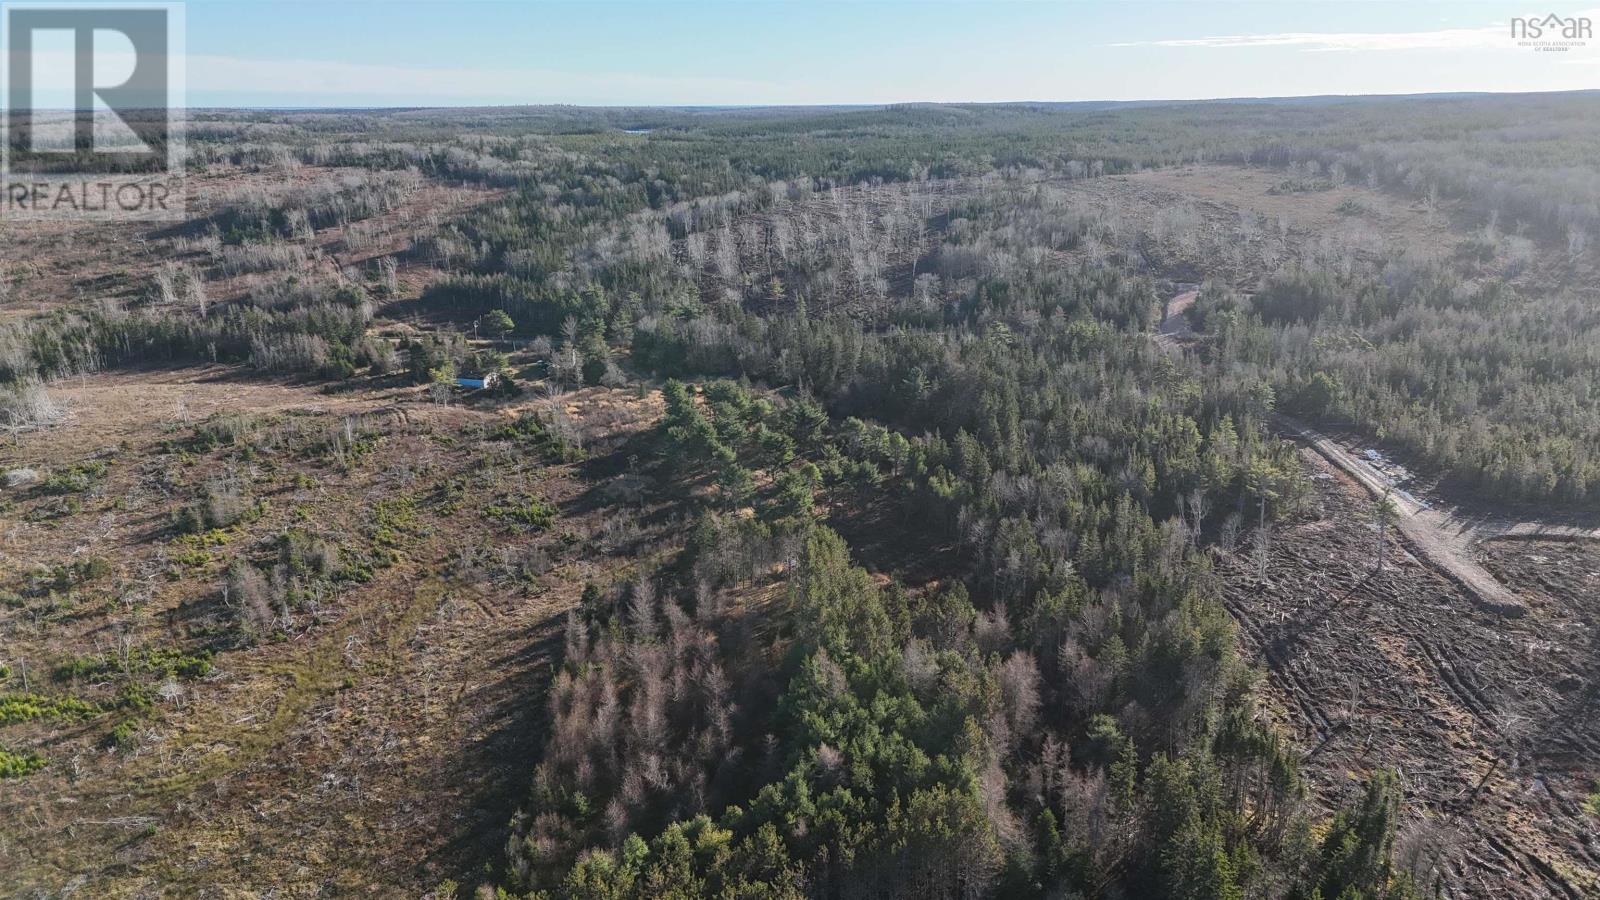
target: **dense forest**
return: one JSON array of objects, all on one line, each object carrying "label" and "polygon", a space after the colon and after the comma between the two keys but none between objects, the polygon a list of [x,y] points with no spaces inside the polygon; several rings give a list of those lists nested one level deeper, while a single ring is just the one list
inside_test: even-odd
[{"label": "dense forest", "polygon": [[[1588,95],[1281,104],[924,106],[735,112],[547,109],[426,113],[195,113],[190,166],[342,167],[360,174],[221,204],[167,236],[179,257],[124,299],[81,304],[0,325],[0,410],[14,429],[51,420],[50,380],[119,367],[225,362],[332,384],[434,384],[497,371],[507,393],[521,390],[505,355],[466,337],[490,335],[533,354],[551,384],[659,387],[666,410],[639,450],[643,475],[683,520],[680,542],[634,560],[628,579],[590,582],[568,616],[530,790],[512,823],[497,877],[507,895],[554,897],[1279,897],[1368,900],[1429,895],[1395,852],[1402,787],[1392,772],[1370,773],[1359,801],[1326,817],[1307,798],[1297,749],[1259,711],[1258,671],[1241,659],[1214,565],[1216,551],[1264,552],[1276,523],[1301,512],[1309,489],[1296,451],[1276,430],[1281,415],[1342,425],[1496,498],[1582,505],[1600,496],[1600,311],[1592,294],[1476,264],[1516,257],[1590,273],[1600,215],[1599,97]],[[1371,247],[1291,246],[1289,226],[1241,219],[1219,228],[1180,208],[1145,222],[1083,199],[1072,186],[1192,162],[1269,169],[1293,191],[1353,183],[1460,217],[1477,236],[1431,260]],[[308,278],[302,236],[337,227],[359,248],[362,228],[433,182],[493,191],[488,201],[429,223],[412,247],[376,264]],[[1190,314],[1194,335],[1177,349],[1151,338],[1197,259],[1227,254],[1252,277],[1206,280]],[[423,335],[384,337],[372,325],[398,307],[434,326]],[[208,301],[207,281],[249,278],[236,300]],[[395,278],[400,265],[432,273],[413,297]],[[527,422],[544,443],[560,422]],[[867,549],[845,537],[886,532]]]},{"label": "dense forest", "polygon": [[[882,110],[762,111],[717,117],[665,110],[481,112],[467,137],[449,132],[452,117],[408,113],[196,118],[192,165],[350,165],[370,174],[235,201],[188,225],[178,240],[195,262],[173,266],[134,308],[78,308],[0,331],[0,375],[13,384],[151,359],[247,361],[261,368],[341,376],[397,362],[363,336],[372,306],[390,291],[393,271],[371,270],[339,285],[299,284],[291,271],[306,260],[293,237],[333,223],[358,247],[361,224],[415,189],[417,177],[458,179],[509,189],[506,199],[427,234],[412,253],[453,273],[430,288],[425,304],[465,315],[504,310],[516,335],[561,337],[575,324],[588,360],[631,345],[637,325],[648,346],[686,328],[749,331],[761,317],[803,301],[821,326],[847,302],[880,328],[950,325],[962,295],[1053,288],[978,270],[986,254],[1061,252],[1081,245],[1122,272],[1161,276],[1148,243],[1191,244],[1190,256],[1259,243],[1273,223],[1242,223],[1209,239],[1177,210],[1148,231],[1054,194],[1050,184],[1201,160],[1281,167],[1301,189],[1358,181],[1434,204],[1452,197],[1478,218],[1482,233],[1442,262],[1388,257],[1352,269],[1348,258],[1262,258],[1260,283],[1217,285],[1200,312],[1215,311],[1206,353],[1217,368],[1255,370],[1302,415],[1352,423],[1502,498],[1584,501],[1598,484],[1593,308],[1567,290],[1520,291],[1496,279],[1461,278],[1459,261],[1503,253],[1522,268],[1535,264],[1534,238],[1562,248],[1565,259],[1587,259],[1597,214],[1587,95],[1346,102],[1145,107],[1107,105],[911,106]],[[247,303],[207,309],[203,273],[262,273]],[[1145,324],[1154,306],[1133,304],[1111,322]],[[1536,111],[1561,124],[1530,132],[1519,124]],[[733,304],[751,321],[723,314]]]}]

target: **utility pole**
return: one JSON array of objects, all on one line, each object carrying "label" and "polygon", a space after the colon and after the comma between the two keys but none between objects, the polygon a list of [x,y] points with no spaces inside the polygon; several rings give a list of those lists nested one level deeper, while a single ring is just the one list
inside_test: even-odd
[{"label": "utility pole", "polygon": [[1266,507],[1269,500],[1276,500],[1277,496],[1272,473],[1264,461],[1259,461],[1251,465],[1249,473],[1250,485],[1258,495],[1257,566],[1258,577],[1265,581],[1267,576],[1267,566],[1269,543],[1268,522],[1266,516]]},{"label": "utility pole", "polygon": [[1381,497],[1374,503],[1373,512],[1377,533],[1376,572],[1381,573],[1384,568],[1386,533],[1389,524],[1398,517],[1398,507],[1392,496],[1392,488],[1386,488]]},{"label": "utility pole", "polygon": [[1266,527],[1265,511],[1266,501],[1266,493],[1261,494],[1259,508],[1259,517],[1257,537],[1258,545],[1257,553],[1258,561],[1258,576],[1263,582],[1267,576],[1268,545],[1269,539]]}]

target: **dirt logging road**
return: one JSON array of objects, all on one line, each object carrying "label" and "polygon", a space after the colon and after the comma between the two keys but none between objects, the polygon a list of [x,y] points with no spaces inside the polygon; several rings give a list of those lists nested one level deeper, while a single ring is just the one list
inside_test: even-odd
[{"label": "dirt logging road", "polygon": [[[1269,570],[1263,580],[1245,553],[1221,555],[1228,609],[1240,626],[1243,646],[1268,670],[1274,716],[1298,738],[1315,797],[1330,810],[1356,801],[1363,777],[1381,768],[1400,772],[1407,788],[1408,818],[1398,850],[1401,864],[1427,878],[1424,888],[1447,898],[1497,897],[1580,900],[1600,896],[1600,842],[1581,806],[1600,769],[1600,634],[1592,595],[1539,589],[1526,578],[1502,582],[1483,563],[1515,539],[1540,554],[1548,541],[1568,542],[1577,554],[1600,537],[1600,522],[1526,518],[1434,502],[1403,490],[1395,479],[1338,441],[1301,422],[1279,415],[1274,426],[1302,444],[1307,466],[1318,475],[1314,514],[1286,525],[1271,541]],[[1188,289],[1164,304],[1152,339],[1167,352],[1180,352],[1192,335],[1187,313],[1197,294]],[[1379,573],[1373,567],[1373,502],[1388,493],[1396,507],[1392,537],[1402,548]]]},{"label": "dirt logging road", "polygon": [[[1478,561],[1480,544],[1493,540],[1560,540],[1600,541],[1600,521],[1562,522],[1515,518],[1434,505],[1407,492],[1385,474],[1334,439],[1293,418],[1277,414],[1274,421],[1280,430],[1303,442],[1318,455],[1353,479],[1376,499],[1388,494],[1396,506],[1399,539],[1419,559],[1459,586],[1484,609],[1508,617],[1520,617],[1528,613],[1525,600],[1494,577]],[[1198,289],[1187,288],[1161,305],[1158,328],[1150,337],[1165,350],[1176,353],[1194,333],[1187,313],[1198,297]]]},{"label": "dirt logging road", "polygon": [[1481,519],[1464,521],[1441,509],[1437,509],[1398,487],[1366,461],[1355,456],[1331,438],[1291,418],[1281,416],[1277,419],[1283,427],[1304,441],[1317,453],[1350,476],[1376,498],[1389,494],[1395,504],[1398,531],[1413,553],[1457,584],[1486,609],[1511,617],[1520,617],[1528,612],[1524,601],[1493,577],[1475,558],[1475,546],[1483,539],[1514,527],[1537,528],[1540,523],[1489,523]]},{"label": "dirt logging road", "polygon": [[1193,337],[1194,333],[1187,313],[1199,296],[1199,289],[1188,289],[1174,296],[1163,304],[1160,310],[1160,320],[1157,330],[1153,336],[1156,343],[1169,353],[1178,350],[1181,346],[1180,341]]},{"label": "dirt logging road", "polygon": [[[1373,568],[1372,486],[1308,446],[1303,451],[1315,485],[1307,509],[1274,528],[1264,577],[1253,552],[1219,552],[1227,609],[1239,625],[1242,648],[1268,673],[1265,707],[1305,752],[1302,764],[1316,801],[1327,811],[1358,801],[1363,780],[1378,769],[1399,772],[1406,788],[1406,819],[1397,848],[1398,863],[1424,879],[1423,890],[1454,900],[1488,897],[1579,900],[1600,896],[1600,840],[1583,805],[1600,771],[1600,633],[1596,591],[1540,588],[1537,581],[1513,575],[1503,594],[1526,591],[1525,616],[1511,617],[1493,610],[1469,589],[1457,556],[1409,537],[1437,519],[1401,514],[1413,531],[1400,533],[1406,552],[1393,552],[1380,573]],[[1557,544],[1581,555],[1583,572],[1596,565],[1585,544]],[[1548,555],[1548,545],[1528,543],[1529,550]],[[1547,578],[1548,562],[1534,569]]]},{"label": "dirt logging road", "polygon": [[[1479,545],[1486,540],[1511,539],[1560,540],[1600,540],[1600,522],[1568,523],[1510,518],[1489,514],[1466,514],[1462,510],[1431,505],[1399,487],[1392,479],[1333,439],[1292,417],[1275,416],[1278,428],[1305,443],[1312,450],[1365,488],[1376,499],[1388,494],[1395,503],[1399,538],[1414,555],[1463,589],[1477,603],[1485,609],[1507,617],[1520,617],[1528,613],[1525,601],[1497,579],[1477,561]],[[1193,335],[1187,312],[1198,296],[1198,290],[1188,289],[1172,297],[1162,307],[1159,327],[1152,336],[1157,344],[1172,353]]]}]

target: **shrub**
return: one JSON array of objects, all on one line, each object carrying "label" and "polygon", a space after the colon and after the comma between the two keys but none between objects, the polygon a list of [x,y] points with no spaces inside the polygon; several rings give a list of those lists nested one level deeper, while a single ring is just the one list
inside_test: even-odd
[{"label": "shrub", "polygon": [[105,462],[91,461],[78,464],[53,472],[37,489],[43,493],[53,495],[61,495],[86,491],[99,479],[105,475],[107,468]]},{"label": "shrub", "polygon": [[262,511],[258,505],[254,505],[239,492],[237,485],[230,482],[214,482],[208,485],[204,497],[175,511],[173,515],[173,525],[180,533],[195,534],[214,529],[228,528],[241,521],[258,517]]},{"label": "shrub", "polygon": [[70,697],[54,697],[31,693],[0,694],[0,726],[36,719],[88,718],[100,711],[93,703]]},{"label": "shrub", "polygon": [[52,566],[47,570],[42,568],[35,571],[33,583],[35,589],[53,589],[64,593],[70,591],[73,587],[87,584],[104,578],[110,575],[112,571],[111,563],[103,557],[90,557],[90,558]]},{"label": "shrub", "polygon": [[304,249],[297,245],[275,243],[254,242],[222,247],[220,266],[224,274],[231,275],[279,270],[297,270],[303,268],[307,259]]},{"label": "shrub", "polygon": [[535,450],[544,460],[552,464],[582,460],[584,455],[582,450],[563,439],[539,415],[524,412],[518,419],[489,433],[487,439],[493,441],[514,441]]},{"label": "shrub", "polygon": [[129,653],[125,660],[109,655],[73,657],[57,665],[53,675],[59,680],[70,680],[78,678],[104,678],[126,668],[128,674],[148,674],[163,678],[184,678],[189,679],[203,677],[212,671],[212,654],[208,651],[190,654],[176,648],[139,648]]},{"label": "shrub", "polygon": [[1267,194],[1272,195],[1280,195],[1322,192],[1332,190],[1335,186],[1331,180],[1324,178],[1301,178],[1287,179],[1268,189]]},{"label": "shrub", "polygon": [[175,511],[172,515],[173,528],[183,534],[196,534],[205,530],[201,511],[197,504],[188,504]]},{"label": "shrub", "polygon": [[17,753],[0,748],[0,779],[18,778],[27,775],[44,767],[46,763],[45,759],[37,753],[30,751],[23,753]]},{"label": "shrub", "polygon": [[196,453],[206,452],[221,447],[235,446],[250,436],[258,429],[260,424],[256,418],[246,415],[218,415],[196,425],[191,436],[184,444],[185,448]]},{"label": "shrub", "polygon": [[557,514],[555,507],[540,498],[532,496],[521,496],[508,498],[487,508],[484,513],[490,517],[507,523],[517,530],[546,530],[553,524]]},{"label": "shrub", "polygon": [[135,720],[129,719],[121,722],[115,726],[107,736],[105,742],[107,746],[115,749],[124,750],[130,749],[136,741],[135,728]]},{"label": "shrub", "polygon": [[273,597],[272,587],[260,571],[244,559],[235,559],[229,566],[223,587],[224,603],[233,611],[238,629],[246,640],[253,640],[270,629],[273,621],[272,603]]},{"label": "shrub", "polygon": [[57,665],[53,674],[56,679],[65,681],[81,678],[92,678],[103,674],[107,667],[107,661],[104,657],[94,656],[73,657]]},{"label": "shrub", "polygon": [[1492,261],[1497,251],[1497,247],[1494,241],[1486,237],[1476,236],[1461,241],[1457,246],[1456,250],[1457,256],[1463,259],[1483,263]]},{"label": "shrub", "polygon": [[51,398],[45,389],[36,382],[29,381],[17,384],[0,384],[0,425],[22,429],[34,428],[57,423],[65,417],[65,410]]},{"label": "shrub", "polygon": [[299,528],[290,528],[279,537],[279,560],[293,574],[312,574],[326,577],[339,569],[339,548]]}]

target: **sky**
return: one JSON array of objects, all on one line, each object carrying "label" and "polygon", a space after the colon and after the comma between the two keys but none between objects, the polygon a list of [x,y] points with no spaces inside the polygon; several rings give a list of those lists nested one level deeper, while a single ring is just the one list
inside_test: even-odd
[{"label": "sky", "polygon": [[643,105],[835,104],[922,101],[1133,100],[1476,91],[1538,91],[1600,88],[1600,38],[1564,53],[1516,46],[1508,24],[1514,16],[1584,15],[1600,27],[1600,3],[1498,2],[1297,2],[1146,2],[1059,2],[742,0],[738,2],[584,2],[192,0],[185,5],[188,105],[285,107],[526,104]]}]

